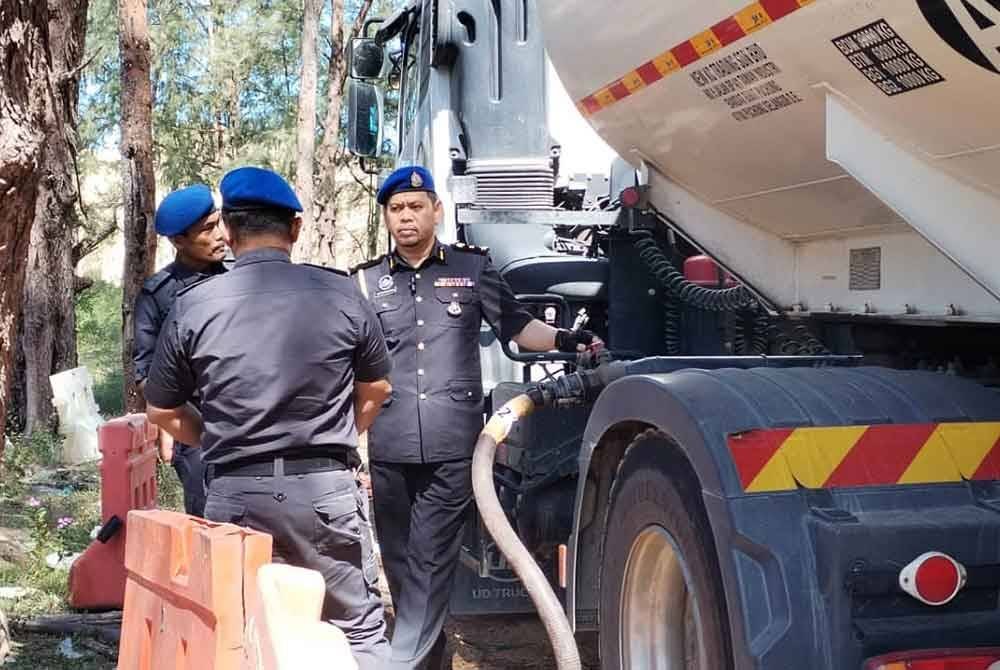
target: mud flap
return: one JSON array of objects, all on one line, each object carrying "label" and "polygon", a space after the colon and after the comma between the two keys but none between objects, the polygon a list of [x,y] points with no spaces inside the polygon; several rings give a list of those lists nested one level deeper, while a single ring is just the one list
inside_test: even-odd
[{"label": "mud flap", "polygon": [[[462,559],[458,568],[450,605],[451,613],[459,616],[478,615],[535,613],[535,609],[529,595],[516,575],[510,570],[504,557],[482,527],[477,512],[473,505],[467,520],[462,552]],[[555,574],[554,561],[548,561],[540,566],[547,576]],[[489,565],[489,577],[480,577],[480,556],[485,556],[485,565]]]}]

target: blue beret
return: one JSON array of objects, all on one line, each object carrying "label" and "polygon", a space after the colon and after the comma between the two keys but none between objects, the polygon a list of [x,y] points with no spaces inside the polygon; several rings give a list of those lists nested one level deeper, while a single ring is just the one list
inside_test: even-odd
[{"label": "blue beret", "polygon": [[396,193],[414,191],[436,192],[433,178],[428,170],[420,166],[409,166],[395,170],[384,182],[378,192],[376,199],[379,205],[386,205],[390,197]]},{"label": "blue beret", "polygon": [[214,210],[214,202],[210,188],[202,184],[196,184],[170,193],[163,199],[155,215],[155,229],[158,234],[169,237],[184,233],[188,229],[199,222]]},{"label": "blue beret", "polygon": [[298,198],[288,183],[279,175],[271,170],[255,167],[243,167],[232,170],[224,176],[220,184],[222,199],[222,209],[231,211],[276,208],[302,212],[303,208]]}]

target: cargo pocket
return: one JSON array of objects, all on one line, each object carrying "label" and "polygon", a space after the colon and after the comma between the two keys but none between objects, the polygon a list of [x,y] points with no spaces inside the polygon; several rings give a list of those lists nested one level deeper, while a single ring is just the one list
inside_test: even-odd
[{"label": "cargo pocket", "polygon": [[316,516],[313,543],[317,550],[323,553],[331,553],[336,559],[351,560],[349,552],[354,549],[360,549],[361,534],[361,525],[357,499],[353,491],[348,490],[323,496],[313,501],[313,508]]},{"label": "cargo pocket", "polygon": [[246,514],[246,505],[234,499],[229,499],[216,495],[209,495],[207,499],[204,512],[205,518],[211,521],[223,523],[229,523],[239,525],[244,525]]}]

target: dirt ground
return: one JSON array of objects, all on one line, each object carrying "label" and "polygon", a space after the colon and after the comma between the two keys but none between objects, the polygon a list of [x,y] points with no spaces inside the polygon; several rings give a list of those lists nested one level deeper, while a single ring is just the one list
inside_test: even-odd
[{"label": "dirt ground", "polygon": [[[534,616],[459,617],[448,624],[449,649],[452,653],[453,670],[546,670],[555,668],[552,653],[542,625]],[[59,646],[64,638],[57,636],[19,633],[15,632],[13,650],[2,668],[14,670],[54,670],[68,668],[75,670],[113,670],[117,665],[105,650],[88,647],[88,641],[80,638],[74,640],[74,650],[81,655],[79,659],[67,659],[59,653]],[[598,669],[596,653],[585,642],[580,648],[585,669],[594,670]]]},{"label": "dirt ground", "polygon": [[[115,648],[83,636],[49,635],[25,631],[20,624],[41,615],[65,613],[65,585],[68,574],[65,570],[53,570],[42,579],[26,579],[23,569],[30,564],[29,549],[30,539],[28,510],[3,499],[0,503],[0,587],[27,587],[32,594],[15,602],[0,590],[0,607],[11,617],[12,647],[5,663],[0,663],[4,670],[112,670],[116,667]],[[544,670],[556,668],[552,652],[543,626],[536,616],[529,615],[499,615],[495,616],[455,617],[446,625],[453,670]],[[580,639],[581,654],[586,670],[597,670],[597,657],[593,638]],[[173,478],[167,477],[161,492],[161,505],[176,508],[180,505],[180,492],[172,490]],[[84,501],[79,497],[70,499],[75,506],[97,504],[96,486],[86,486],[91,498]],[[23,494],[37,496],[51,502],[49,492],[33,486]],[[381,581],[388,617],[391,622],[391,605],[383,575]],[[93,479],[97,472],[87,472],[87,477]]]},{"label": "dirt ground", "polygon": [[[504,616],[456,618],[448,624],[449,643],[453,661],[453,670],[539,670],[556,668],[552,651],[543,626],[536,617],[523,615],[508,615]],[[579,646],[584,669],[595,670],[599,667],[594,641],[589,638],[580,640]]]}]

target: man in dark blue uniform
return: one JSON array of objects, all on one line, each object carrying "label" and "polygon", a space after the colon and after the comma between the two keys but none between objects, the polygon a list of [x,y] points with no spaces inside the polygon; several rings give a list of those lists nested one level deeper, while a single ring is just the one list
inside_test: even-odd
[{"label": "man in dark blue uniform", "polygon": [[[149,417],[180,440],[203,448],[208,483],[207,519],[249,526],[274,536],[274,560],[317,570],[328,584],[322,616],[345,632],[361,670],[376,670],[389,653],[365,500],[356,482],[358,432],[366,430],[390,392],[387,376],[392,366],[376,315],[346,273],[290,262],[289,253],[299,233],[301,204],[287,183],[273,171],[240,167],[221,181],[223,226],[236,257],[235,266],[224,275],[180,292],[159,342],[146,386]],[[198,393],[200,408],[189,403]]]},{"label": "man in dark blue uniform", "polygon": [[430,174],[422,167],[406,167],[392,173],[376,196],[396,248],[392,253],[355,268],[355,277],[380,319],[394,364],[392,398],[369,432],[369,455],[377,534],[396,613],[390,668],[440,668],[445,644],[443,629],[461,546],[463,521],[471,496],[471,458],[475,440],[483,425],[483,395],[478,331],[484,318],[500,339],[516,341],[521,349],[579,351],[601,343],[591,332],[558,330],[534,318],[520,305],[482,248],[439,243],[434,232],[444,213]]},{"label": "man in dark blue uniform", "polygon": [[[226,248],[212,194],[208,186],[198,184],[172,192],[163,199],[156,213],[155,226],[157,233],[168,238],[176,251],[176,259],[145,282],[142,291],[136,300],[134,314],[134,342],[133,357],[136,382],[140,389],[144,387],[159,335],[178,291],[196,282],[224,272],[223,262]],[[169,434],[161,431],[160,450],[162,459],[172,464],[183,486],[185,512],[197,516],[203,516],[205,503],[204,468],[200,450],[175,441]]]}]

